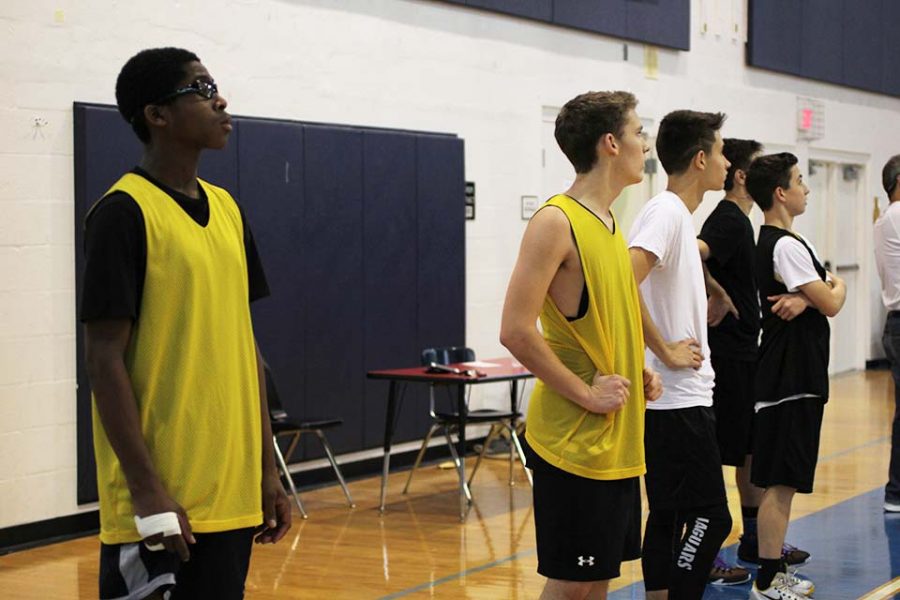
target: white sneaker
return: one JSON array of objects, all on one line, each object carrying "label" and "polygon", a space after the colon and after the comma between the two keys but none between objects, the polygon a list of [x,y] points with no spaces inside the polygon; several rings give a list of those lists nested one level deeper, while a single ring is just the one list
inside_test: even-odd
[{"label": "white sneaker", "polygon": [[798,572],[788,569],[785,579],[788,585],[792,591],[803,596],[811,597],[815,590],[815,586],[812,581],[804,577],[798,576]]},{"label": "white sneaker", "polygon": [[789,582],[790,580],[787,574],[779,572],[775,576],[769,588],[762,590],[758,589],[755,583],[752,587],[749,599],[752,600],[806,600],[807,596],[799,594],[792,589]]}]

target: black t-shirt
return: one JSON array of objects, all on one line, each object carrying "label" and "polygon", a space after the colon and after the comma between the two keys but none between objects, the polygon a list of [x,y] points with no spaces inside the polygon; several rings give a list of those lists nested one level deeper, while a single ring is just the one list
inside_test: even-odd
[{"label": "black t-shirt", "polygon": [[[86,257],[79,319],[83,322],[100,319],[119,318],[137,319],[139,315],[147,263],[147,246],[145,225],[142,212],[136,201],[127,193],[115,192],[103,198],[88,214],[85,221],[84,250]],[[269,288],[252,234],[242,210],[239,206],[244,234],[244,244],[248,273],[250,302],[269,295]],[[201,226],[206,226],[210,215],[208,199],[204,190],[199,186],[200,198],[196,199],[177,192],[155,180],[145,170],[135,167],[132,172],[145,178],[167,194],[193,219]]]},{"label": "black t-shirt", "polygon": [[755,268],[755,249],[753,229],[749,219],[735,202],[722,199],[704,223],[699,236],[710,248],[710,256],[706,263],[710,273],[730,296],[740,315],[739,320],[729,313],[717,327],[709,327],[709,345],[713,355],[745,360],[756,360],[760,327],[760,313]]}]

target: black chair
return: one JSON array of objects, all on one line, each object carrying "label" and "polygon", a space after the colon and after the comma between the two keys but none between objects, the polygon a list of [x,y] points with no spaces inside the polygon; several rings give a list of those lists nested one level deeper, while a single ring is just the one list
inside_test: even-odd
[{"label": "black chair", "polygon": [[[335,473],[350,507],[356,507],[337,463],[332,449],[325,435],[323,430],[341,426],[343,422],[341,418],[323,419],[309,419],[297,421],[292,420],[282,406],[271,369],[264,364],[268,405],[276,456],[281,473],[285,479],[294,498],[303,519],[307,520],[308,516],[303,506],[287,465],[297,446],[302,434],[307,433],[315,433],[318,438]],[[291,437],[286,453],[282,454],[278,442],[278,437]]]},{"label": "black chair", "polygon": [[[518,437],[516,422],[523,416],[517,411],[506,411],[490,409],[480,409],[466,413],[466,424],[491,424],[491,428],[486,438],[468,481],[460,481],[467,499],[472,502],[470,486],[485,454],[496,437],[506,430],[510,437],[510,485],[513,485],[513,467],[517,453],[524,466],[524,454]],[[407,493],[415,471],[421,463],[428,445],[435,432],[442,429],[459,475],[460,460],[451,436],[457,430],[459,415],[455,410],[443,411],[437,409],[435,389],[437,384],[431,383],[429,387],[429,413],[432,421],[407,480],[403,493]],[[423,350],[420,363],[425,366],[433,363],[444,365],[475,361],[475,352],[469,347],[436,347]],[[530,485],[532,481],[530,472],[524,469]],[[471,385],[467,391],[466,406],[468,406]]]}]

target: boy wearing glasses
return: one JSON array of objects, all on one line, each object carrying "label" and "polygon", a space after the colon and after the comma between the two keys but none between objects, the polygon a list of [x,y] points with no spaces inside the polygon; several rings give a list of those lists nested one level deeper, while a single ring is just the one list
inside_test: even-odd
[{"label": "boy wearing glasses", "polygon": [[85,324],[86,361],[94,399],[94,444],[97,466],[101,527],[100,598],[242,598],[252,543],[275,543],[290,527],[290,507],[276,471],[261,363],[253,335],[249,303],[268,294],[268,287],[245,216],[229,193],[196,177],[201,151],[224,148],[233,125],[209,73],[194,53],[174,47],[140,51],[121,69],[116,86],[118,109],[145,146],[140,165],[120,178],[90,210],[85,221],[85,273],[80,318]]}]

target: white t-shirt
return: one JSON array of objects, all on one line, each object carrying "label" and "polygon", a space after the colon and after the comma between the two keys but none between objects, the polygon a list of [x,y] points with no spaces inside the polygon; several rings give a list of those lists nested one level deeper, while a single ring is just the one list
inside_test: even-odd
[{"label": "white t-shirt", "polygon": [[653,253],[658,260],[639,288],[653,320],[665,341],[673,342],[692,337],[700,342],[704,359],[699,370],[691,368],[670,370],[647,348],[646,353],[647,365],[661,373],[663,388],[662,398],[647,404],[647,409],[666,410],[698,406],[711,406],[714,377],[707,338],[707,299],[701,262],[691,215],[680,198],[672,192],[664,191],[648,201],[636,218],[629,235],[629,247],[638,247]]},{"label": "white t-shirt", "polygon": [[882,301],[887,311],[900,310],[900,202],[892,202],[884,213],[874,225],[874,245],[876,265],[882,288]]},{"label": "white t-shirt", "polygon": [[[777,241],[773,250],[773,267],[775,279],[784,284],[790,293],[797,292],[800,286],[815,281],[821,281],[807,250],[801,242],[790,236],[784,236]],[[802,238],[812,251],[817,260],[821,263],[814,247],[806,238],[795,232],[797,236]]]}]

